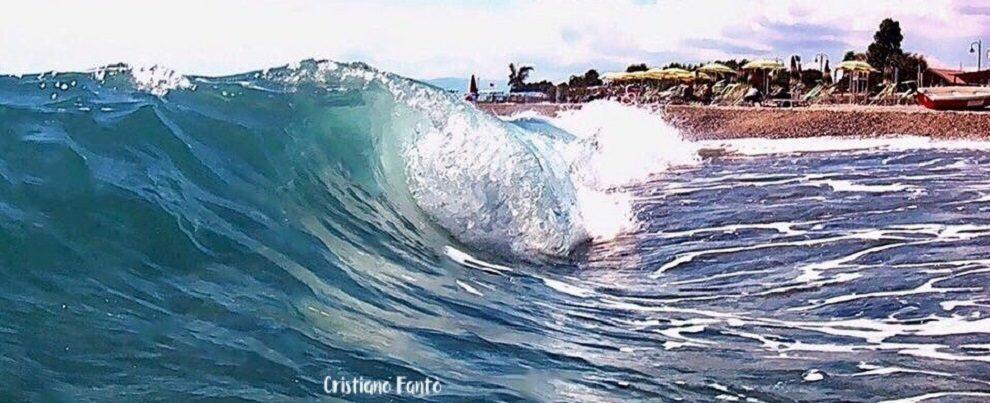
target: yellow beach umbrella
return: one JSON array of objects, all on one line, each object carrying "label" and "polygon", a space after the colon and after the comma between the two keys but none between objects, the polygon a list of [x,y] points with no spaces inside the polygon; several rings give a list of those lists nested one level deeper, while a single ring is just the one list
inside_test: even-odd
[{"label": "yellow beach umbrella", "polygon": [[668,74],[675,75],[684,75],[691,74],[691,72],[687,70],[679,68],[675,68],[671,67],[672,68],[666,68],[659,71],[661,71]]},{"label": "yellow beach umbrella", "polygon": [[849,60],[840,63],[836,68],[836,70],[842,70],[850,72],[880,72],[874,68],[866,62],[853,60]]},{"label": "yellow beach umbrella", "polygon": [[[851,92],[856,93],[860,92],[858,88],[854,89],[854,86],[859,87],[858,82],[854,83],[855,79],[859,76],[860,73],[866,73],[866,88],[869,88],[869,73],[880,72],[867,63],[862,61],[851,60],[840,63],[835,69],[846,72],[853,73],[853,78],[849,82]],[[849,102],[853,102],[851,98]]]},{"label": "yellow beach umbrella", "polygon": [[658,80],[670,80],[674,78],[662,69],[654,68],[641,73],[644,77],[648,77],[649,79]]},{"label": "yellow beach umbrella", "polygon": [[718,63],[709,63],[697,69],[697,71],[704,73],[711,74],[737,74],[736,70],[733,69],[725,65]]},{"label": "yellow beach umbrella", "polygon": [[648,73],[648,71],[638,71],[636,72],[628,73],[626,77],[627,80],[647,80],[652,78]]},{"label": "yellow beach umbrella", "polygon": [[650,79],[665,81],[689,81],[694,79],[694,73],[687,70],[676,68],[667,68],[665,69],[652,69],[645,72],[645,76]]},{"label": "yellow beach umbrella", "polygon": [[765,87],[764,91],[767,95],[770,90],[770,81],[768,75],[771,70],[781,70],[785,68],[781,62],[774,60],[765,59],[763,60],[754,60],[742,66],[742,69],[747,70],[764,70],[764,77]]},{"label": "yellow beach umbrella", "polygon": [[609,72],[602,74],[600,78],[604,81],[622,81],[622,80],[627,73],[623,72]]},{"label": "yellow beach umbrella", "polygon": [[605,81],[614,82],[630,81],[640,79],[642,79],[642,72],[635,72],[631,73],[627,72],[610,72],[602,75],[601,79]]},{"label": "yellow beach umbrella", "polygon": [[746,70],[774,70],[785,69],[784,65],[780,62],[775,60],[763,59],[765,60],[755,60],[748,63],[741,67]]}]

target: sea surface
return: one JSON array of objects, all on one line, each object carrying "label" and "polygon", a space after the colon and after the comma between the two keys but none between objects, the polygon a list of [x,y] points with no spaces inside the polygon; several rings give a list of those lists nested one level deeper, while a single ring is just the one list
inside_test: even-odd
[{"label": "sea surface", "polygon": [[[111,66],[86,72],[0,78],[0,401],[310,401],[712,401],[990,401],[990,154],[986,143],[934,142],[919,138],[687,141],[653,113],[599,101],[553,119],[534,116],[495,118],[436,88],[358,64],[306,61],[294,65],[224,77],[185,76],[166,69]],[[438,393],[369,395],[326,393],[323,383],[331,379],[393,380],[399,377],[440,381]]]}]

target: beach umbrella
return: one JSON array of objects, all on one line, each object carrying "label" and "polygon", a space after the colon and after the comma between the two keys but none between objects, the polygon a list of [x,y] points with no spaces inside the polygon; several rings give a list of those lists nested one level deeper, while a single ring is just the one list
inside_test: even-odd
[{"label": "beach umbrella", "polygon": [[604,81],[620,81],[623,76],[628,73],[620,72],[607,72],[603,74],[599,77]]},{"label": "beach umbrella", "polygon": [[678,68],[667,68],[665,69],[650,69],[644,73],[645,78],[662,81],[689,81],[694,79],[694,73],[690,72],[690,71]]},{"label": "beach umbrella", "polygon": [[668,74],[677,75],[681,75],[690,74],[691,72],[687,70],[679,68],[669,67],[671,68],[666,68],[659,71],[661,71]]},{"label": "beach umbrella", "polygon": [[776,60],[763,59],[765,60],[755,60],[748,63],[741,67],[746,70],[780,70],[785,68],[783,64]]},{"label": "beach umbrella", "polygon": [[709,63],[697,69],[697,71],[704,73],[711,74],[737,74],[736,70],[733,69],[725,65],[718,63]]},{"label": "beach umbrella", "polygon": [[678,68],[667,68],[660,70],[662,73],[675,79],[684,80],[686,79],[689,80],[694,78],[694,74],[690,71],[684,69]]},{"label": "beach umbrella", "polygon": [[770,71],[777,70],[781,70],[785,68],[781,62],[774,60],[765,59],[763,60],[754,60],[742,66],[742,69],[747,70],[760,70],[764,71],[765,94],[768,94],[770,88],[768,75]]},{"label": "beach umbrella", "polygon": [[644,78],[661,81],[666,80],[670,80],[674,79],[674,77],[662,69],[654,68],[641,73]]},{"label": "beach umbrella", "polygon": [[836,69],[844,72],[853,73],[852,78],[850,81],[850,87],[852,87],[855,79],[858,79],[860,74],[865,73],[867,78],[866,86],[869,87],[869,73],[873,73],[880,72],[866,62],[854,60],[848,60],[840,63],[836,68]]},{"label": "beach umbrella", "polygon": [[864,72],[869,73],[880,72],[874,68],[866,62],[853,60],[841,62],[836,68],[836,70],[843,70],[849,72]]},{"label": "beach umbrella", "polygon": [[631,73],[623,72],[610,72],[602,75],[601,78],[604,81],[614,82],[629,81],[640,79],[642,79],[642,72],[635,72]]}]

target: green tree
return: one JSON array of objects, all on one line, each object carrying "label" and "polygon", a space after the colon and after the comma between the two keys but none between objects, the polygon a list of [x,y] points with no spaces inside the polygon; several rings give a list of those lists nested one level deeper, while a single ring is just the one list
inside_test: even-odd
[{"label": "green tree", "polygon": [[599,74],[596,70],[592,69],[587,71],[584,75],[580,76],[574,75],[570,77],[568,83],[569,87],[586,87],[597,86],[602,85],[602,81],[600,78]]},{"label": "green tree", "polygon": [[810,88],[816,85],[825,79],[825,77],[821,71],[816,69],[812,69],[810,70],[803,70],[801,74],[800,80],[806,87]]},{"label": "green tree", "polygon": [[750,61],[746,59],[736,60],[738,59],[731,59],[729,60],[723,60],[725,61],[717,60],[713,63],[719,63],[736,70],[740,70],[739,69]]},{"label": "green tree", "polygon": [[517,69],[513,63],[510,63],[509,67],[510,71],[508,85],[511,91],[518,91],[525,86],[525,82],[534,68],[530,66],[521,66]]},{"label": "green tree", "polygon": [[854,51],[850,50],[845,53],[845,54],[843,58],[843,61],[847,61],[856,60],[856,54]]},{"label": "green tree", "polygon": [[801,57],[798,55],[792,55],[790,59],[790,68],[789,72],[791,78],[800,81],[802,72],[802,66]]},{"label": "green tree", "polygon": [[601,81],[600,75],[595,69],[590,69],[585,73],[584,78],[585,84],[588,86],[599,86],[603,84],[602,79]]},{"label": "green tree", "polygon": [[904,55],[901,44],[904,39],[899,22],[888,18],[883,20],[874,36],[874,42],[869,45],[867,53],[867,62],[876,68],[885,70],[899,65]]},{"label": "green tree", "polygon": [[922,55],[914,53],[910,53],[904,55],[901,59],[899,67],[900,71],[899,76],[899,81],[906,81],[915,80],[919,71],[924,72],[928,67],[927,61]]},{"label": "green tree", "polygon": [[647,65],[645,63],[641,63],[639,64],[633,64],[627,67],[626,70],[627,73],[630,73],[642,71],[647,71],[648,69]]},{"label": "green tree", "polygon": [[667,69],[665,68],[675,68],[687,70],[692,70],[696,68],[701,66],[700,64],[698,65],[694,65],[689,63],[671,62],[661,68]]}]

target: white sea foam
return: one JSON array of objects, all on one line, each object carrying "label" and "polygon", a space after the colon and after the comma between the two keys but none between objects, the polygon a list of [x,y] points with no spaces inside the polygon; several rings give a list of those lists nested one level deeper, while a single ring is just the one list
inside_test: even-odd
[{"label": "white sea foam", "polygon": [[900,192],[910,190],[917,190],[917,187],[900,183],[886,184],[866,184],[856,183],[846,180],[826,180],[822,183],[831,188],[836,192],[848,192],[871,193],[883,193]]},{"label": "white sea foam", "polygon": [[194,89],[195,85],[185,76],[171,69],[156,65],[149,67],[134,67],[123,64],[117,64],[94,69],[90,72],[95,80],[104,84],[108,78],[121,75],[130,77],[131,82],[137,90],[159,96],[165,96],[169,91],[179,89]]},{"label": "white sea foam", "polygon": [[716,227],[695,229],[678,231],[664,231],[657,234],[659,236],[665,238],[691,237],[699,234],[722,233],[735,233],[741,230],[753,229],[766,230],[772,230],[788,236],[805,235],[807,231],[794,229],[795,226],[812,224],[814,222],[774,222],[770,223],[736,224]]},{"label": "white sea foam", "polygon": [[659,115],[647,110],[627,106],[611,101],[594,101],[578,109],[565,111],[549,121],[554,125],[593,145],[593,152],[585,156],[579,171],[585,184],[598,188],[624,185],[644,179],[651,174],[662,172],[672,167],[696,165],[699,161],[698,146],[694,143],[684,140],[676,129],[664,121]]},{"label": "white sea foam", "polygon": [[820,381],[824,379],[824,374],[820,370],[812,369],[805,372],[802,376],[803,380],[807,382],[815,382]]},{"label": "white sea foam", "polygon": [[932,317],[923,322],[904,322],[891,319],[884,320],[865,318],[813,321],[791,321],[698,309],[651,305],[641,305],[605,297],[603,303],[613,309],[657,313],[661,312],[701,316],[679,322],[680,328],[698,325],[712,326],[719,323],[729,327],[741,324],[769,329],[780,328],[795,329],[829,335],[861,339],[868,344],[849,344],[811,343],[798,340],[790,341],[777,341],[773,338],[749,332],[731,332],[738,336],[762,341],[766,348],[782,352],[795,351],[834,353],[854,353],[858,351],[894,351],[899,354],[948,361],[967,361],[990,362],[990,355],[960,354],[944,351],[950,347],[944,344],[926,343],[889,342],[887,340],[902,336],[940,337],[968,334],[990,334],[990,318],[974,319],[956,316],[948,317]]},{"label": "white sea foam", "polygon": [[582,298],[586,298],[594,295],[594,291],[584,288],[565,283],[564,282],[547,278],[542,278],[543,282],[549,287],[559,292],[569,295]]},{"label": "white sea foam", "polygon": [[449,245],[444,248],[445,253],[448,257],[464,266],[477,269],[495,274],[501,274],[505,272],[512,272],[514,269],[504,266],[487,262],[476,257],[470,255]]},{"label": "white sea foam", "polygon": [[465,282],[464,282],[460,280],[456,280],[455,283],[461,288],[465,291],[473,295],[480,296],[485,296],[475,288]]},{"label": "white sea foam", "polygon": [[933,399],[960,397],[975,397],[983,399],[990,399],[990,393],[975,391],[946,391],[944,392],[935,392],[893,400],[885,400],[880,403],[917,403]]},{"label": "white sea foam", "polygon": [[677,130],[668,124],[659,116],[647,110],[629,107],[610,101],[594,101],[578,109],[565,111],[547,121],[551,124],[577,137],[578,142],[558,144],[557,149],[571,167],[571,178],[577,193],[577,202],[582,224],[591,236],[600,240],[612,239],[619,234],[634,227],[630,196],[615,188],[647,179],[649,175],[665,171],[673,167],[690,166],[699,163],[696,145],[683,139]]},{"label": "white sea foam", "polygon": [[985,150],[990,149],[990,142],[974,140],[941,140],[917,136],[893,136],[880,138],[820,137],[776,139],[750,138],[723,140],[710,140],[697,142],[706,148],[718,148],[725,149],[738,154],[749,156],[819,152],[842,152],[880,150],[902,151],[926,149],[967,150]]}]

